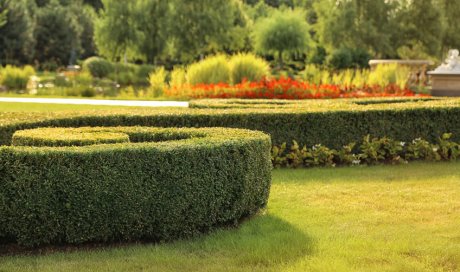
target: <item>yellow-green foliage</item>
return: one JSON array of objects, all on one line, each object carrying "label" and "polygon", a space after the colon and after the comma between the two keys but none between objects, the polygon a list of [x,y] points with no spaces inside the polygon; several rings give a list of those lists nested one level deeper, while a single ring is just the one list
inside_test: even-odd
[{"label": "yellow-green foliage", "polygon": [[351,85],[355,86],[360,87],[365,85],[369,76],[369,70],[357,70],[354,72],[354,76],[352,80],[352,84]]},{"label": "yellow-green foliage", "polygon": [[322,72],[320,68],[313,64],[310,64],[306,65],[305,69],[302,74],[302,79],[308,82],[315,84],[321,84],[322,78]]},{"label": "yellow-green foliage", "polygon": [[351,86],[353,81],[353,79],[355,76],[355,70],[350,69],[346,69],[342,74],[341,80],[343,81],[340,83],[346,86]]},{"label": "yellow-green foliage", "polygon": [[164,90],[166,86],[166,81],[167,73],[164,67],[160,67],[153,72],[149,75],[149,80],[150,86],[153,96],[154,97],[158,97],[162,95]]},{"label": "yellow-green foliage", "polygon": [[24,90],[27,88],[27,84],[31,76],[35,75],[35,71],[33,67],[28,65],[21,68],[8,65],[5,67],[0,69],[0,84],[6,87],[11,90]]},{"label": "yellow-green foliage", "polygon": [[330,84],[331,82],[331,73],[329,71],[325,70],[324,69],[321,73],[321,83],[324,84]]},{"label": "yellow-green foliage", "polygon": [[332,84],[346,86],[352,86],[361,87],[365,85],[373,85],[386,86],[390,84],[395,84],[402,88],[406,87],[410,74],[410,69],[406,67],[395,64],[391,64],[387,65],[379,65],[374,71],[364,70],[354,70],[350,69],[339,71],[335,73],[332,73],[327,70],[323,70],[314,65],[307,65],[303,73],[302,78],[310,83],[319,84]]},{"label": "yellow-green foliage", "polygon": [[180,67],[175,67],[171,73],[171,78],[169,84],[170,87],[178,87],[182,86],[187,82],[186,77],[186,71],[184,68]]},{"label": "yellow-green foliage", "polygon": [[258,81],[265,77],[268,77],[270,74],[270,67],[267,61],[253,54],[247,53],[245,54],[239,54],[232,56],[230,60],[231,78],[231,83],[235,84],[240,83],[245,79],[249,81]]},{"label": "yellow-green foliage", "polygon": [[367,83],[370,85],[374,85],[385,86],[391,84],[395,84],[402,88],[406,86],[408,82],[410,74],[410,70],[408,68],[400,66],[396,64],[387,64],[383,65],[378,65],[374,70],[370,72]]},{"label": "yellow-green foliage", "polygon": [[228,58],[224,55],[217,55],[215,56],[207,57],[207,58],[199,62],[193,64],[188,67],[187,72],[187,83],[194,85],[199,84],[205,84],[230,83],[230,77],[231,71]]}]

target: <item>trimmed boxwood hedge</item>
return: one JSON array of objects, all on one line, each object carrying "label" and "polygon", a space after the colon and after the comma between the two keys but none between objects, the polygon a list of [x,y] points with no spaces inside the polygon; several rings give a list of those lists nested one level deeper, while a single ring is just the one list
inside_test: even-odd
[{"label": "trimmed boxwood hedge", "polygon": [[356,105],[395,104],[414,102],[420,102],[439,101],[446,100],[442,98],[424,97],[390,97],[384,98],[368,98],[346,99],[330,99],[308,100],[287,100],[273,99],[269,100],[257,99],[210,99],[194,100],[190,102],[190,108],[211,109],[252,109],[256,108],[263,109],[284,109],[289,108],[293,109],[298,108],[317,108],[325,106],[329,108],[337,105],[341,105],[345,104],[350,105]]},{"label": "trimmed boxwood hedge", "polygon": [[0,146],[0,241],[12,241],[27,246],[62,243],[78,244],[88,242],[147,240],[168,240],[192,236],[222,225],[237,223],[241,218],[255,213],[267,203],[271,179],[270,137],[264,133],[238,129],[210,128],[197,129],[193,128],[100,127],[86,128],[46,128],[18,131],[13,135],[12,146]]},{"label": "trimmed boxwood hedge", "polygon": [[[408,99],[402,98],[380,99],[350,99],[294,101],[272,100],[224,100],[191,102],[191,106],[195,107],[198,103],[235,104],[229,108],[214,108],[208,105],[207,109],[194,108],[188,109],[128,109],[108,111],[93,111],[61,113],[0,113],[0,144],[10,144],[12,135],[16,130],[46,126],[67,127],[96,126],[137,126],[178,127],[219,127],[242,128],[262,131],[271,135],[273,144],[280,145],[285,142],[289,144],[294,140],[303,145],[321,144],[328,147],[337,149],[352,142],[360,142],[364,136],[369,134],[375,137],[387,137],[407,142],[417,138],[422,138],[434,143],[443,133],[453,133],[452,141],[460,141],[460,99],[426,99],[420,98]],[[237,103],[237,108],[231,108]]]}]

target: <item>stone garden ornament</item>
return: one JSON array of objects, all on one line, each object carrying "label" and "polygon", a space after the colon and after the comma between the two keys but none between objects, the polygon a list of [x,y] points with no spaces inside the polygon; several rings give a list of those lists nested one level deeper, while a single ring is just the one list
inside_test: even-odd
[{"label": "stone garden ornament", "polygon": [[435,69],[434,73],[460,73],[460,65],[459,50],[455,49],[449,51],[448,56],[444,63],[437,68],[438,69]]},{"label": "stone garden ornament", "polygon": [[459,50],[455,49],[450,50],[447,58],[444,63],[434,70],[428,73],[431,76],[432,88],[431,94],[434,96],[451,96],[460,97],[460,63]]}]

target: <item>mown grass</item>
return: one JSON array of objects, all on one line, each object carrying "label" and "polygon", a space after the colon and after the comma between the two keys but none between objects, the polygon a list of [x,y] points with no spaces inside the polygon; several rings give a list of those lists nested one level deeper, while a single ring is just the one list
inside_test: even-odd
[{"label": "mown grass", "polygon": [[30,103],[8,102],[0,102],[0,112],[45,112],[62,111],[85,110],[107,110],[125,108],[139,108],[137,107],[116,106],[94,105],[80,105],[62,104]]},{"label": "mown grass", "polygon": [[407,165],[329,169],[277,170],[273,172],[273,183],[269,205],[264,213],[243,223],[239,229],[219,230],[209,235],[186,241],[180,241],[169,244],[147,245],[134,245],[121,247],[39,255],[0,257],[0,271],[459,271],[460,264],[460,163],[415,163]]}]

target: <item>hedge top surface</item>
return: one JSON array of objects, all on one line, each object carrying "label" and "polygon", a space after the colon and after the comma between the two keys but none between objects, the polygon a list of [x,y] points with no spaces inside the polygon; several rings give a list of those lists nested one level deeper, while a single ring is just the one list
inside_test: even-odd
[{"label": "hedge top surface", "polygon": [[270,100],[256,99],[252,100],[244,99],[212,99],[194,100],[190,102],[190,107],[204,109],[208,108],[221,109],[293,109],[314,110],[325,109],[332,110],[336,109],[338,105],[348,108],[357,106],[398,104],[403,107],[405,105],[409,107],[429,102],[436,101],[447,101],[447,99],[426,97],[393,97],[389,98],[344,99],[330,99],[308,100],[282,100],[278,99]]},{"label": "hedge top surface", "polygon": [[129,135],[124,133],[109,130],[81,128],[82,129],[58,129],[47,128],[43,129],[27,130],[17,131],[13,136],[12,145],[17,146],[82,146],[100,144],[123,143],[129,142]]},{"label": "hedge top surface", "polygon": [[85,152],[92,150],[108,150],[130,148],[140,148],[153,147],[161,149],[169,149],[177,147],[211,146],[236,142],[242,142],[250,140],[265,140],[269,141],[269,136],[261,132],[242,129],[216,128],[165,128],[143,127],[82,127],[78,128],[41,128],[16,131],[13,136],[12,143],[13,147],[3,147],[31,151],[45,150]]},{"label": "hedge top surface", "polygon": [[[202,105],[213,104],[207,108],[133,109],[45,113],[0,113],[0,145],[10,145],[13,134],[19,130],[43,127],[85,127],[134,126],[167,127],[226,127],[258,130],[270,134],[273,144],[290,143],[294,140],[307,145],[322,144],[331,148],[339,148],[346,144],[359,141],[368,134],[378,137],[388,137],[408,141],[418,138],[434,141],[443,133],[449,132],[460,136],[459,116],[460,110],[460,99],[406,98],[379,99],[349,99],[296,101],[276,100],[204,100],[191,103],[192,107],[198,103]],[[219,103],[228,105],[219,109]],[[460,137],[452,140],[459,141]]]},{"label": "hedge top surface", "polygon": [[286,114],[319,113],[344,111],[357,112],[376,111],[409,110],[436,108],[460,108],[460,98],[451,98],[447,99],[437,98],[378,98],[374,99],[330,99],[293,101],[287,100],[261,100],[225,99],[195,100],[190,102],[190,109],[184,108],[156,109],[127,109],[105,110],[46,112],[35,113],[25,112],[16,113],[12,112],[0,113],[0,128],[13,125],[26,124],[36,124],[45,123],[54,120],[59,120],[80,118],[84,117],[89,119],[93,118],[110,117],[119,119],[139,116],[140,117],[158,116],[165,117],[192,116],[209,116],[232,115],[261,114],[271,114],[282,113]]},{"label": "hedge top surface", "polygon": [[[46,112],[33,113],[29,112],[0,112],[0,128],[5,126],[14,125],[22,123],[35,123],[50,120],[88,116],[100,117],[105,116],[149,116],[158,115],[167,116],[190,115],[211,115],[234,114],[293,113],[301,113],[343,111],[399,110],[407,110],[425,108],[456,107],[460,107],[460,98],[438,99],[440,98],[390,98],[386,99],[378,98],[376,99],[333,99],[311,100],[292,101],[288,100],[262,100],[226,99],[195,100],[190,102],[191,109],[181,108],[159,109],[127,109],[105,110],[76,111]],[[219,112],[215,109],[223,109]]]}]

